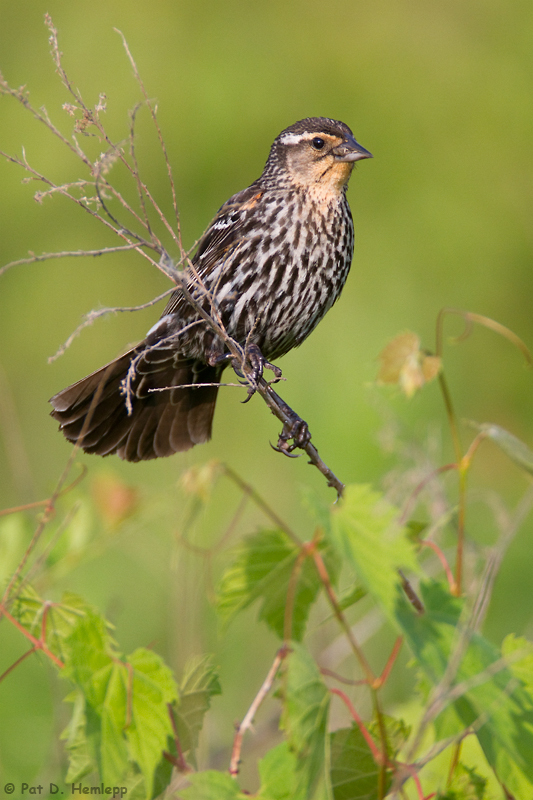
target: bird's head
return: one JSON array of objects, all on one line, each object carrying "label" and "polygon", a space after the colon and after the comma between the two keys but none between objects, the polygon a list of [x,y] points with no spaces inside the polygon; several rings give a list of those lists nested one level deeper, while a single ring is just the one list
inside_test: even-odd
[{"label": "bird's head", "polygon": [[302,188],[319,189],[328,192],[338,192],[346,185],[356,161],[372,157],[371,153],[364,148],[356,141],[350,128],[343,122],[325,118],[307,118],[296,123],[284,130],[274,141],[265,170],[266,174],[275,174],[286,177],[292,183]]}]

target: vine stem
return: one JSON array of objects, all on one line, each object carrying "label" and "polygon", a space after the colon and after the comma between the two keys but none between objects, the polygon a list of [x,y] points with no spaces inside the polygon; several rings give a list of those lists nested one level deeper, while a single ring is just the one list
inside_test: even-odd
[{"label": "vine stem", "polygon": [[328,691],[333,694],[338,696],[344,703],[347,707],[351,715],[368,745],[376,764],[382,765],[386,760],[386,754],[382,753],[376,745],[372,738],[363,721],[356,710],[348,696],[342,691],[336,688],[332,688]]},{"label": "vine stem", "polygon": [[[33,644],[33,649],[26,654],[24,654],[24,658],[32,652],[38,650],[42,650],[44,654],[52,660],[60,669],[64,668],[64,663],[48,649],[43,638],[37,639],[28,631],[24,627],[24,626],[9,613],[3,604],[0,604],[0,610],[5,617]],[[23,659],[19,659],[18,663]]]},{"label": "vine stem", "polygon": [[362,650],[357,642],[347,621],[341,609],[330,581],[329,575],[321,555],[316,549],[312,553],[317,571],[325,589],[326,593],[335,615],[343,628],[358,661],[364,673],[368,684],[372,687],[376,678]]},{"label": "vine stem", "polygon": [[271,688],[278,671],[282,663],[290,651],[290,647],[284,646],[278,650],[278,651],[271,667],[259,691],[254,699],[241,723],[237,727],[234,739],[229,770],[230,775],[235,776],[239,773],[240,756],[244,735],[247,730],[251,728],[255,715]]}]

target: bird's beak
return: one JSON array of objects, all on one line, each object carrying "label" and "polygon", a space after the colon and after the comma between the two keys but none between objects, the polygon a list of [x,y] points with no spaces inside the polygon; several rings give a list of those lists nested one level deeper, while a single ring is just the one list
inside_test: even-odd
[{"label": "bird's beak", "polygon": [[331,150],[331,152],[335,157],[336,161],[341,162],[352,162],[373,157],[371,153],[363,147],[352,137],[346,137],[343,142]]}]

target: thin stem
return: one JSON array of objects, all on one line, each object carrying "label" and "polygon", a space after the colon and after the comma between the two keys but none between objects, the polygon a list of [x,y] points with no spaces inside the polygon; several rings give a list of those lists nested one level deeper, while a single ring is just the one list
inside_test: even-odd
[{"label": "thin stem", "polygon": [[450,767],[447,780],[447,787],[450,787],[453,777],[455,771],[459,762],[460,755],[462,746],[462,740],[461,740],[455,744],[453,748],[451,761],[450,762]]},{"label": "thin stem", "polygon": [[350,699],[345,693],[340,690],[332,687],[329,691],[333,694],[338,696],[344,703],[347,707],[353,719],[356,723],[368,746],[376,763],[380,765],[385,761],[386,763],[386,754],[383,754],[376,745],[366,727],[362,719],[357,712]]},{"label": "thin stem", "polygon": [[455,413],[450,393],[448,389],[447,383],[442,370],[439,374],[439,382],[444,401],[449,424],[451,432],[455,455],[457,464],[461,462],[463,451]]},{"label": "thin stem", "polygon": [[64,666],[63,662],[49,650],[43,639],[37,639],[17,620],[9,613],[3,604],[0,604],[0,612],[33,644],[34,650],[42,650],[44,654],[48,656],[59,668],[63,668]]},{"label": "thin stem", "polygon": [[131,244],[100,248],[95,250],[87,250],[65,251],[54,253],[45,253],[38,255],[31,255],[27,258],[17,260],[9,263],[0,268],[0,277],[11,268],[22,265],[37,263],[51,259],[69,257],[98,257],[107,254],[135,249],[138,245],[135,243]]},{"label": "thin stem", "polygon": [[457,551],[456,560],[455,585],[455,591],[451,591],[455,596],[460,597],[462,590],[463,562],[464,556],[465,528],[466,493],[467,471],[462,469],[459,472],[459,487],[458,510]]},{"label": "thin stem", "polygon": [[33,647],[27,651],[21,656],[3,672],[0,676],[0,683],[21,663],[29,656],[35,652],[37,648]]},{"label": "thin stem", "polygon": [[317,571],[325,589],[328,599],[335,615],[343,628],[354,653],[365,675],[368,684],[372,686],[375,680],[375,676],[362,650],[358,644],[348,623],[341,609],[331,584],[328,572],[321,556],[319,552],[315,549],[312,554]]},{"label": "thin stem", "polygon": [[305,560],[309,553],[308,547],[304,544],[299,552],[292,570],[288,585],[285,608],[284,619],[284,641],[287,646],[292,638],[292,627],[294,608],[299,576]]},{"label": "thin stem", "polygon": [[277,514],[274,510],[255,489],[252,485],[246,482],[228,465],[224,463],[221,465],[225,475],[233,481],[245,494],[249,496],[252,500],[274,523],[282,531],[296,544],[300,546],[301,542],[296,535],[291,529]]},{"label": "thin stem", "polygon": [[421,540],[419,545],[427,547],[433,550],[439,559],[445,571],[449,585],[451,594],[457,597],[457,584],[447,560],[441,548],[434,542],[430,540]]},{"label": "thin stem", "polygon": [[375,683],[374,688],[377,689],[384,685],[390,673],[403,644],[403,637],[399,636],[396,640],[390,655],[384,668],[381,674]]},{"label": "thin stem", "polygon": [[260,706],[266,697],[272,686],[277,673],[283,661],[287,656],[290,650],[287,646],[283,646],[277,653],[272,665],[260,689],[249,708],[242,722],[238,725],[234,739],[229,770],[230,775],[235,776],[239,773],[240,756],[244,735],[247,730],[252,726],[253,720]]}]

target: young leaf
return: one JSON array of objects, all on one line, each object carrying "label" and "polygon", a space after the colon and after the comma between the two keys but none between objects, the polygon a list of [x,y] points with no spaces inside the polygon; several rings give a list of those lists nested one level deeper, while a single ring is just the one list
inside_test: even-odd
[{"label": "young leaf", "polygon": [[435,378],[441,370],[441,358],[431,355],[421,349],[420,340],[417,334],[408,331],[398,335],[390,342],[386,346],[379,355],[380,367],[377,378],[378,382],[382,383],[397,384],[407,397],[411,396],[426,383]]},{"label": "young leaf", "polygon": [[[68,655],[62,675],[80,686],[84,691],[89,702],[97,711],[102,704],[105,694],[105,686],[108,680],[113,656],[112,641],[108,633],[107,624],[103,617],[90,609],[86,609],[83,616],[77,618],[76,623],[72,628],[65,640],[65,648]],[[103,674],[99,676],[101,670]]]},{"label": "young leaf", "polygon": [[[331,765],[330,776],[334,800],[378,800],[378,794],[380,767],[376,764],[371,751],[365,739],[358,726],[354,724],[352,728],[338,730],[330,735],[331,743]],[[390,774],[388,773],[387,788],[390,784]]]},{"label": "young leaf", "polygon": [[210,706],[211,697],[221,693],[221,689],[216,671],[211,662],[211,657],[206,656],[194,659],[186,665],[179,689],[179,706],[174,710],[180,744],[184,755],[189,754],[189,760],[195,765],[194,752],[198,745],[199,733],[202,727],[204,716]]},{"label": "young leaf", "polygon": [[303,561],[299,574],[293,575],[300,550],[282,530],[263,530],[245,538],[240,546],[234,562],[225,572],[218,591],[218,610],[223,620],[227,622],[239,612],[257,600],[261,600],[259,616],[281,639],[284,635],[285,609],[291,580],[297,579],[292,620],[292,637],[298,642],[303,635],[310,608],[321,586],[317,573],[309,558]]},{"label": "young leaf", "polygon": [[289,748],[295,754],[297,761],[297,774],[296,794],[303,793],[306,798],[311,797],[324,768],[326,748],[326,727],[330,700],[330,696],[315,662],[306,650],[299,643],[291,643],[292,652],[285,662],[283,709],[281,726],[286,732]]},{"label": "young leaf", "polygon": [[[533,699],[533,643],[524,637],[517,637],[513,634],[509,634],[503,641],[502,646],[502,655],[511,657],[509,666],[514,675],[520,679]],[[518,660],[515,660],[516,656],[520,656]]]},{"label": "young leaf", "polygon": [[396,523],[398,511],[367,485],[348,485],[341,502],[332,512],[331,541],[343,560],[350,564],[366,589],[381,605],[392,619],[398,593],[399,579],[398,569],[402,567],[417,570],[413,547],[402,529]]},{"label": "young leaf", "polygon": [[69,767],[65,780],[65,784],[77,782],[97,769],[97,756],[94,746],[94,742],[87,734],[86,703],[84,693],[78,688],[66,697],[65,701],[74,703],[71,721],[59,737],[66,741],[65,745],[69,758]]},{"label": "young leaf", "polygon": [[485,791],[487,780],[481,776],[474,770],[460,763],[456,765],[453,773],[453,777],[449,786],[443,795],[439,792],[437,795],[437,800],[485,800],[486,796]]},{"label": "young leaf", "polygon": [[105,679],[105,695],[100,709],[100,732],[101,738],[100,759],[102,779],[110,785],[116,785],[124,776],[128,769],[128,751],[123,734],[128,698],[128,674],[123,664],[117,661],[110,665],[109,669],[100,673],[100,681],[103,686]]},{"label": "young leaf", "polygon": [[242,794],[237,783],[229,774],[212,770],[192,774],[188,777],[192,785],[180,791],[180,797],[184,800],[246,800],[247,795]]},{"label": "young leaf", "polygon": [[[172,729],[166,704],[177,700],[177,690],[171,671],[154,652],[141,648],[135,651],[124,664],[113,650],[105,619],[89,610],[79,620],[65,641],[70,656],[63,672],[80,687],[86,697],[87,734],[92,736],[101,779],[109,785],[117,785],[131,770],[131,761],[136,763],[144,778],[147,796],[151,798],[154,775]],[[81,740],[81,728],[77,736]]]},{"label": "young leaf", "polygon": [[[145,648],[139,648],[128,658],[127,663],[132,671],[133,676],[128,685],[128,700],[131,711],[131,722],[126,728],[126,736],[132,756],[143,774],[147,790],[147,796],[151,798],[154,774],[172,729],[167,706],[178,698],[177,688],[171,671],[157,654]],[[127,672],[125,666],[123,674]]]},{"label": "young leaf", "polygon": [[[398,604],[397,617],[413,654],[433,687],[437,687],[446,673],[450,680],[450,690],[456,687],[462,688],[457,697],[448,699],[444,693],[441,708],[452,702],[459,728],[452,732],[457,733],[473,725],[486,758],[500,781],[518,798],[533,795],[533,700],[508,667],[492,669],[501,656],[495,647],[479,634],[465,631],[462,621],[463,601],[451,597],[446,586],[435,583],[426,583],[419,586],[425,609],[423,616],[418,614],[403,600]],[[464,649],[457,648],[463,638]],[[458,662],[450,673],[455,658]]]},{"label": "young leaf", "polygon": [[303,791],[297,792],[297,779],[296,775],[297,761],[295,754],[290,750],[287,742],[285,741],[270,750],[259,763],[259,771],[261,779],[261,787],[258,796],[262,800],[307,800],[307,796]]}]

